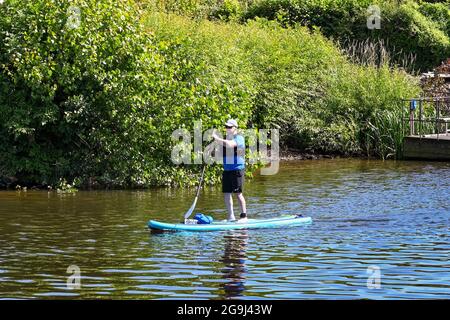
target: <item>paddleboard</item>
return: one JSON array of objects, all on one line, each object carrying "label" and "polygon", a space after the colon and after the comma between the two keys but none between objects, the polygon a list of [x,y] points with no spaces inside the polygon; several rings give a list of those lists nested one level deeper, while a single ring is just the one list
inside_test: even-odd
[{"label": "paddleboard", "polygon": [[294,226],[311,223],[312,221],[311,217],[304,217],[300,215],[290,215],[288,216],[284,216],[268,219],[249,219],[245,222],[233,221],[230,222],[226,221],[215,221],[210,224],[195,224],[173,223],[169,223],[152,220],[148,221],[148,227],[153,230],[166,231],[195,231],[195,232],[228,230],[241,229],[247,229],[270,228]]}]

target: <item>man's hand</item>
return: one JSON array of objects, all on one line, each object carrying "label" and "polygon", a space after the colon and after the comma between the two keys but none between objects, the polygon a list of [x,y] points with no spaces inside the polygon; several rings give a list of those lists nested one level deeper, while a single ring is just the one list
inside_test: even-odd
[{"label": "man's hand", "polygon": [[216,130],[214,130],[212,134],[212,138],[215,140],[221,139],[221,138],[216,132]]},{"label": "man's hand", "polygon": [[215,142],[219,144],[228,148],[233,148],[237,146],[236,141],[233,140],[223,139],[214,131],[211,136],[213,137]]}]

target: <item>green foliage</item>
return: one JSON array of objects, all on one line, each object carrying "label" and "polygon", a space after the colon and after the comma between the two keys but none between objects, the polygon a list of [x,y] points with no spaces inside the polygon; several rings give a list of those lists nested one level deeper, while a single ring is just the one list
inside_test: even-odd
[{"label": "green foliage", "polygon": [[[427,70],[439,64],[450,55],[450,40],[443,30],[439,29],[438,23],[428,19],[418,11],[419,6],[412,2],[408,2],[402,5],[392,18],[390,27],[384,32],[390,32],[387,34],[392,34],[391,39],[391,45],[396,46],[407,52],[414,52],[417,56],[417,66],[422,70]],[[395,30],[398,30],[400,24],[401,29],[406,30],[405,34],[396,36]]]},{"label": "green foliage", "polygon": [[219,7],[217,0],[140,0],[136,2],[140,7],[146,11],[155,11],[169,13],[173,13],[181,15],[188,16],[192,18],[206,18],[210,15],[212,11]]},{"label": "green foliage", "polygon": [[[221,126],[225,119],[232,116],[244,123],[249,116],[250,101],[248,91],[238,77],[216,75],[191,52],[179,50],[182,44],[175,40],[155,42],[151,34],[143,32],[138,21],[139,14],[132,2],[107,0],[98,1],[90,0],[65,1],[40,0],[36,1],[7,1],[0,8],[0,35],[3,45],[0,49],[0,154],[3,172],[25,179],[30,183],[56,184],[62,177],[71,182],[78,177],[83,185],[142,186],[169,184],[194,183],[196,168],[177,167],[171,164],[172,131],[182,127],[192,130],[193,120],[202,120],[204,127]],[[78,7],[80,14],[79,23],[69,17],[77,10],[70,9],[70,5]]]},{"label": "green foliage", "polygon": [[429,3],[425,2],[420,4],[419,10],[423,15],[432,20],[438,25],[440,30],[444,31],[449,38],[450,36],[450,3],[448,0],[447,2],[433,3]]},{"label": "green foliage", "polygon": [[[340,41],[356,40],[363,41],[370,39],[375,42],[381,39],[386,43],[392,57],[398,64],[402,64],[402,58],[411,53],[416,54],[415,70],[427,70],[437,65],[450,55],[450,43],[448,30],[449,22],[449,8],[448,4],[439,3],[433,4],[424,3],[420,5],[413,1],[400,2],[387,0],[380,1],[364,0],[262,0],[255,3],[243,16],[247,19],[257,17],[265,17],[269,19],[279,20],[283,25],[293,25],[298,23],[312,28],[319,27],[323,34]],[[381,28],[371,30],[367,28],[368,9],[370,5],[376,5],[380,7]]]},{"label": "green foliage", "polygon": [[[1,35],[3,45],[0,50],[1,84],[1,131],[6,140],[1,155],[17,175],[32,176],[38,181],[53,183],[61,176],[73,177],[74,173],[93,174],[108,169],[123,143],[126,130],[126,122],[130,120],[130,110],[136,109],[142,102],[137,93],[150,87],[151,83],[140,80],[157,67],[158,56],[151,58],[148,52],[154,49],[149,38],[143,37],[133,19],[135,13],[130,3],[123,1],[79,1],[8,1],[2,6]],[[126,151],[120,153],[127,157]]]},{"label": "green foliage", "polygon": [[401,112],[397,110],[382,110],[378,113],[374,114],[367,122],[366,138],[365,142],[366,144],[367,150],[372,150],[375,154],[383,159],[390,158],[397,158],[401,156],[401,153],[403,141],[403,135],[401,123]]},{"label": "green foliage", "polygon": [[[361,66],[351,63],[333,43],[316,30],[298,26],[282,28],[279,23],[263,19],[252,20],[247,23],[195,20],[171,14],[159,14],[143,2],[139,8],[127,0],[83,0],[67,1],[45,0],[28,1],[8,0],[0,7],[0,128],[0,175],[15,176],[20,184],[51,184],[63,190],[73,186],[146,187],[154,185],[192,185],[197,182],[199,166],[174,166],[171,160],[171,151],[176,142],[170,138],[175,129],[184,128],[192,134],[194,121],[201,120],[204,128],[221,127],[227,118],[234,117],[244,126],[256,128],[279,128],[283,144],[326,153],[357,154],[367,149],[369,153],[384,157],[396,148],[395,139],[385,138],[394,134],[385,127],[383,134],[374,134],[370,124],[376,124],[375,119],[386,118],[400,99],[417,94],[418,88],[413,79],[403,72],[386,64]],[[209,167],[205,179],[208,184],[218,182],[220,167]],[[388,147],[378,150],[376,145],[385,140]],[[198,4],[193,0],[191,4],[194,11]]]},{"label": "green foliage", "polygon": [[[418,93],[418,88],[414,80],[404,72],[388,66],[388,62],[384,62],[380,65],[370,65],[362,66],[351,64],[332,43],[317,32],[312,33],[305,27],[289,28],[282,28],[278,23],[262,19],[250,21],[245,25],[234,23],[214,23],[206,21],[194,21],[179,16],[148,13],[143,19],[156,38],[168,39],[172,38],[183,39],[183,50],[199,56],[219,74],[229,71],[235,77],[243,77],[246,88],[251,92],[253,110],[249,125],[262,128],[280,128],[281,144],[325,153],[358,154],[366,151],[366,131],[371,130],[366,123],[376,116],[383,117],[383,110],[393,110],[397,108],[399,100]],[[382,157],[381,153],[376,150],[374,141],[369,148],[369,153]]]},{"label": "green foliage", "polygon": [[233,20],[239,20],[241,17],[243,13],[243,9],[241,5],[238,0],[223,0],[223,4],[222,2],[217,8],[212,10],[210,17],[214,18],[218,18],[222,20],[228,21]]},{"label": "green foliage", "polygon": [[[343,44],[358,42],[383,42],[391,58],[391,62],[401,66],[408,65],[411,71],[427,71],[438,65],[450,55],[450,36],[449,32],[450,22],[450,3],[446,1],[432,1],[433,3],[411,0],[308,0],[158,0],[142,0],[138,2],[159,10],[185,15],[198,19],[206,18],[215,19],[220,18],[227,21],[231,20],[244,22],[257,17],[278,21],[283,26],[303,25],[313,30],[317,28],[326,36]],[[381,29],[369,29],[367,25],[370,12],[369,7],[375,5],[380,8]],[[414,55],[415,59],[410,58]]]}]

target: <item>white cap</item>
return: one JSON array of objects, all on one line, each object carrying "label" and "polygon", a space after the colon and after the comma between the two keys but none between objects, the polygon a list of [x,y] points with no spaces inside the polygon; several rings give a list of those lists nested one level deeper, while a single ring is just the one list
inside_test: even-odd
[{"label": "white cap", "polygon": [[237,128],[238,126],[237,121],[233,119],[229,119],[225,124],[227,126],[233,126]]}]

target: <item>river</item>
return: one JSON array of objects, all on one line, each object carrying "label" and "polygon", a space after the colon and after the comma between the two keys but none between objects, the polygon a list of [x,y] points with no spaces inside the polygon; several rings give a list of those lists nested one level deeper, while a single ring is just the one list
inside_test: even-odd
[{"label": "river", "polygon": [[[450,224],[450,163],[438,163],[342,159],[282,162],[279,174],[271,176],[258,176],[246,182],[245,193],[250,217],[261,218],[297,213],[313,217],[313,224],[280,229],[245,230],[203,233],[150,233],[146,227],[147,220],[154,219],[174,222],[180,220],[193,201],[195,190],[161,188],[142,191],[80,191],[74,194],[60,194],[43,191],[0,191],[0,299],[74,299],[387,299],[411,299],[450,298],[449,228]],[[220,185],[202,189],[196,211],[207,213],[218,219],[226,218]],[[80,282],[73,282],[74,270],[79,271]]]}]

